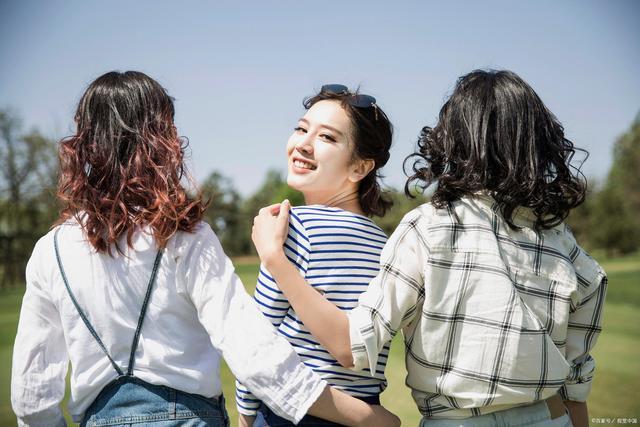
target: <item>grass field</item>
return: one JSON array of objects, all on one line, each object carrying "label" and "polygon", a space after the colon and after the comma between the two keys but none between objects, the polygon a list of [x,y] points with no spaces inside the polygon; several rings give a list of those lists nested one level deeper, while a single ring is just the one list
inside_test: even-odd
[{"label": "grass field", "polygon": [[[595,418],[612,418],[614,425],[617,418],[631,418],[640,419],[640,401],[637,389],[640,384],[640,254],[601,262],[609,275],[609,288],[603,323],[604,330],[593,353],[598,365],[592,392],[589,401],[590,417]],[[10,377],[11,355],[17,324],[21,298],[23,290],[0,293],[0,426],[15,425],[15,419],[10,406]],[[404,349],[399,337],[393,345],[386,371],[390,387],[382,394],[382,401],[385,406],[400,416],[405,426],[417,426],[420,417],[405,385]],[[238,273],[251,293],[255,281],[257,264],[252,260],[243,259],[236,263]],[[222,374],[225,394],[228,398],[227,407],[232,419],[232,425],[236,425],[237,414],[233,402],[233,377],[225,365]],[[592,424],[604,424],[606,420]]]}]

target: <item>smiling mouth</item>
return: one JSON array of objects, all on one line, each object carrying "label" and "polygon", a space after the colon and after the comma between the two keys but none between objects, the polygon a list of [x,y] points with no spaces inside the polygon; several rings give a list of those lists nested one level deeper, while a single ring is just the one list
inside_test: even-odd
[{"label": "smiling mouth", "polygon": [[293,165],[298,168],[302,169],[315,170],[317,167],[309,163],[299,160],[295,160],[294,162],[293,160]]}]

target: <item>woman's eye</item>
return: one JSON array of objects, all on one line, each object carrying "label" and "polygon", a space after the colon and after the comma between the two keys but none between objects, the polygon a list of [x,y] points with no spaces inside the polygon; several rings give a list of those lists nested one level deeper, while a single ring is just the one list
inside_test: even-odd
[{"label": "woman's eye", "polygon": [[336,139],[331,136],[327,134],[320,134],[319,137],[323,139],[327,140],[331,142],[336,142]]},{"label": "woman's eye", "polygon": [[298,133],[305,133],[308,131],[304,128],[299,126],[294,128],[294,131]]}]

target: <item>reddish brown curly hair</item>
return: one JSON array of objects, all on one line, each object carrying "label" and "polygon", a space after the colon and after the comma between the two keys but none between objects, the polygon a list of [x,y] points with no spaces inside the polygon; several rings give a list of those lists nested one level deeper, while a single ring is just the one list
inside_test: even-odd
[{"label": "reddish brown curly hair", "polygon": [[206,207],[200,194],[192,198],[182,184],[183,177],[192,182],[185,169],[184,156],[187,140],[178,136],[174,121],[174,109],[173,100],[159,83],[143,73],[134,71],[114,72],[104,74],[90,84],[80,101],[75,116],[77,127],[76,134],[63,139],[59,144],[60,174],[57,193],[63,205],[58,224],[74,217],[79,222],[92,246],[98,251],[111,253],[113,245],[120,252],[117,241],[126,233],[128,246],[132,246],[132,236],[135,231],[145,227],[152,233],[158,247],[163,249],[171,236],[180,230],[190,232],[202,218]]}]

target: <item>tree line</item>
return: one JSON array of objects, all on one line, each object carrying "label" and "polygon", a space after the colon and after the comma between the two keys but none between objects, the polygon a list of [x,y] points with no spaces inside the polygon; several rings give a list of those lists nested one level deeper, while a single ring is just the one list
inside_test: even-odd
[{"label": "tree line", "polygon": [[[0,109],[0,289],[23,286],[26,263],[37,240],[47,232],[58,216],[58,206],[55,195],[58,169],[57,140],[45,136],[34,128],[26,132],[18,114],[8,109]],[[640,248],[640,145],[640,114],[624,134],[617,139],[614,146],[613,164],[607,177],[601,182],[590,180],[589,192],[585,203],[571,213],[568,221],[580,243],[589,250],[600,249],[611,255],[618,255],[633,252]],[[261,207],[289,199],[294,206],[304,204],[302,194],[288,187],[282,173],[274,170],[267,173],[260,187],[250,196],[242,198],[230,178],[214,170],[202,183],[199,189],[210,203],[205,215],[207,221],[218,235],[227,254],[231,256],[251,255],[255,253],[250,237],[253,218]],[[429,199],[421,194],[414,199],[407,198],[402,191],[390,188],[388,193],[395,203],[385,217],[373,219],[390,235],[406,212]]]}]

